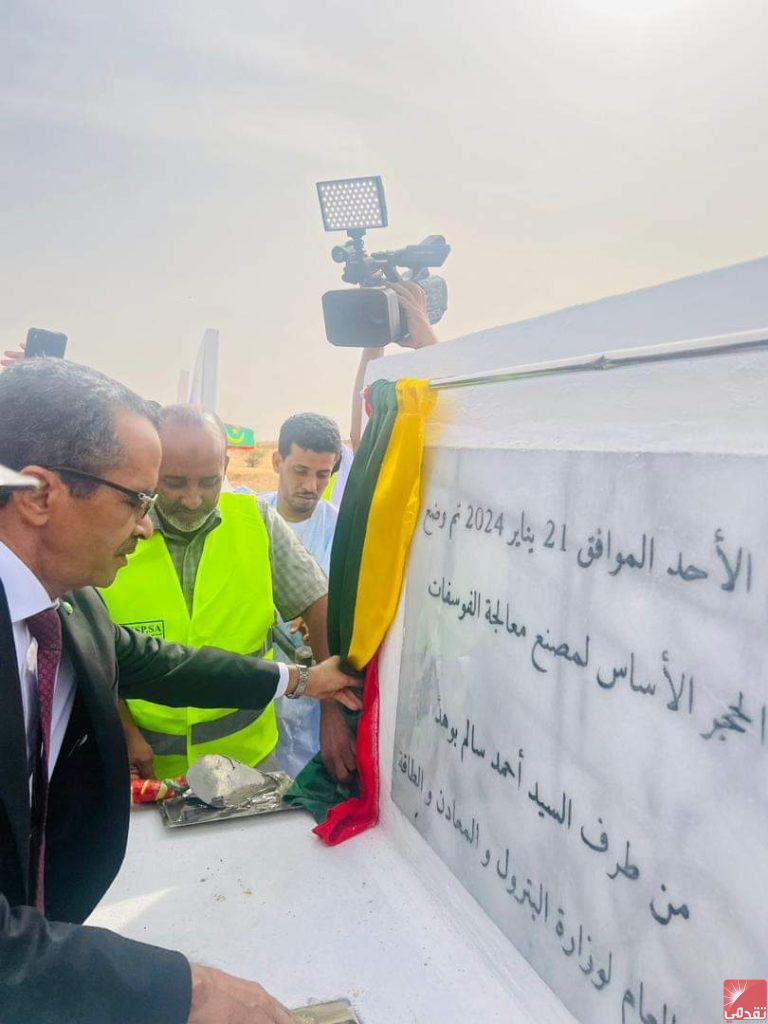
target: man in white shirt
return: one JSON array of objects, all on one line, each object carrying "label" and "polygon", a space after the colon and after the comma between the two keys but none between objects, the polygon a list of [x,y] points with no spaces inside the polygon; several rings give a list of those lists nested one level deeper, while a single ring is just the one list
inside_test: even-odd
[{"label": "man in white shirt", "polygon": [[342,445],[338,427],[333,420],[315,413],[302,413],[291,416],[283,424],[280,431],[277,450],[273,454],[273,467],[278,476],[277,491],[264,493],[261,497],[276,509],[327,575],[329,570],[331,550],[338,513],[335,506],[322,497],[341,459]]},{"label": "man in white shirt", "polygon": [[[273,467],[278,476],[278,489],[259,496],[276,510],[327,575],[329,571],[331,552],[338,513],[336,507],[322,497],[341,458],[342,446],[338,427],[333,420],[316,413],[301,413],[289,417],[280,428],[277,450],[273,454]],[[339,779],[348,779],[355,768],[354,749],[337,709],[319,708],[315,702],[299,700],[287,705],[283,701],[277,712],[279,739],[276,756],[282,768],[294,777],[317,752],[321,744],[321,730],[326,733],[323,751],[330,771]],[[295,622],[290,629],[299,638],[299,622]],[[342,741],[331,742],[330,731]],[[278,626],[284,633],[287,625],[281,622]]]}]

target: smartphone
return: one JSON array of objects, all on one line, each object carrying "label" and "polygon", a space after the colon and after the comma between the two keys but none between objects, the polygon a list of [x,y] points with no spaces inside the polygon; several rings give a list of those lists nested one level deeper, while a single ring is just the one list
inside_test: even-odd
[{"label": "smartphone", "polygon": [[64,358],[67,342],[67,335],[38,328],[30,328],[27,334],[25,352],[25,358],[38,357],[42,356]]}]

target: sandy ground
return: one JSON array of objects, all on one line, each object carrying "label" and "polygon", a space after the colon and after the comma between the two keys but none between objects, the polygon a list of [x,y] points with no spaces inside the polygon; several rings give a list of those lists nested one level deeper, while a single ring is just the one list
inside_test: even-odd
[{"label": "sandy ground", "polygon": [[277,486],[277,476],[272,469],[272,453],[276,450],[277,444],[275,440],[265,442],[257,442],[256,446],[252,451],[235,449],[229,449],[230,460],[227,475],[230,482],[233,486],[244,485],[257,492],[262,492],[275,490]]}]

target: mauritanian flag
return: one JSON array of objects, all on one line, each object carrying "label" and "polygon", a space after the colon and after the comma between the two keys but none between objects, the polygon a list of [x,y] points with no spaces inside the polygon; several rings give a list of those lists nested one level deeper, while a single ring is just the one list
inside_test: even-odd
[{"label": "mauritanian flag", "polygon": [[225,424],[227,433],[227,448],[241,448],[250,449],[255,448],[254,431],[250,428]]},{"label": "mauritanian flag", "polygon": [[351,785],[339,784],[327,774],[319,754],[300,772],[285,800],[310,810],[318,824],[314,831],[327,845],[335,845],[376,824],[379,811],[378,720],[379,701],[378,650],[397,609],[408,551],[419,513],[425,420],[435,406],[436,394],[424,380],[403,379],[396,382],[376,381],[367,391],[369,420],[350,471],[339,511],[329,570],[328,637],[330,650],[364,676],[362,712],[354,713],[342,709],[356,738],[357,773]]}]

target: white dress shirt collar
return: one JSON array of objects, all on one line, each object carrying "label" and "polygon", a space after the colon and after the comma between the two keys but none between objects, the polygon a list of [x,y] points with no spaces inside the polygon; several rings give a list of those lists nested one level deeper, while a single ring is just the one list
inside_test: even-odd
[{"label": "white dress shirt collar", "polygon": [[41,582],[22,560],[0,540],[0,575],[5,591],[12,623],[16,624],[48,608],[56,607],[58,602],[52,600]]},{"label": "white dress shirt collar", "polygon": [[[58,602],[52,601],[41,582],[23,561],[0,541],[0,576],[7,596],[16,651],[26,738],[28,761],[30,768],[30,797],[31,793],[31,768],[38,742],[37,644],[32,637],[25,620],[31,616],[52,607],[56,607]],[[65,649],[60,660],[54,692],[49,757],[49,778],[53,773],[63,742],[75,697],[75,680],[73,667]]]}]

